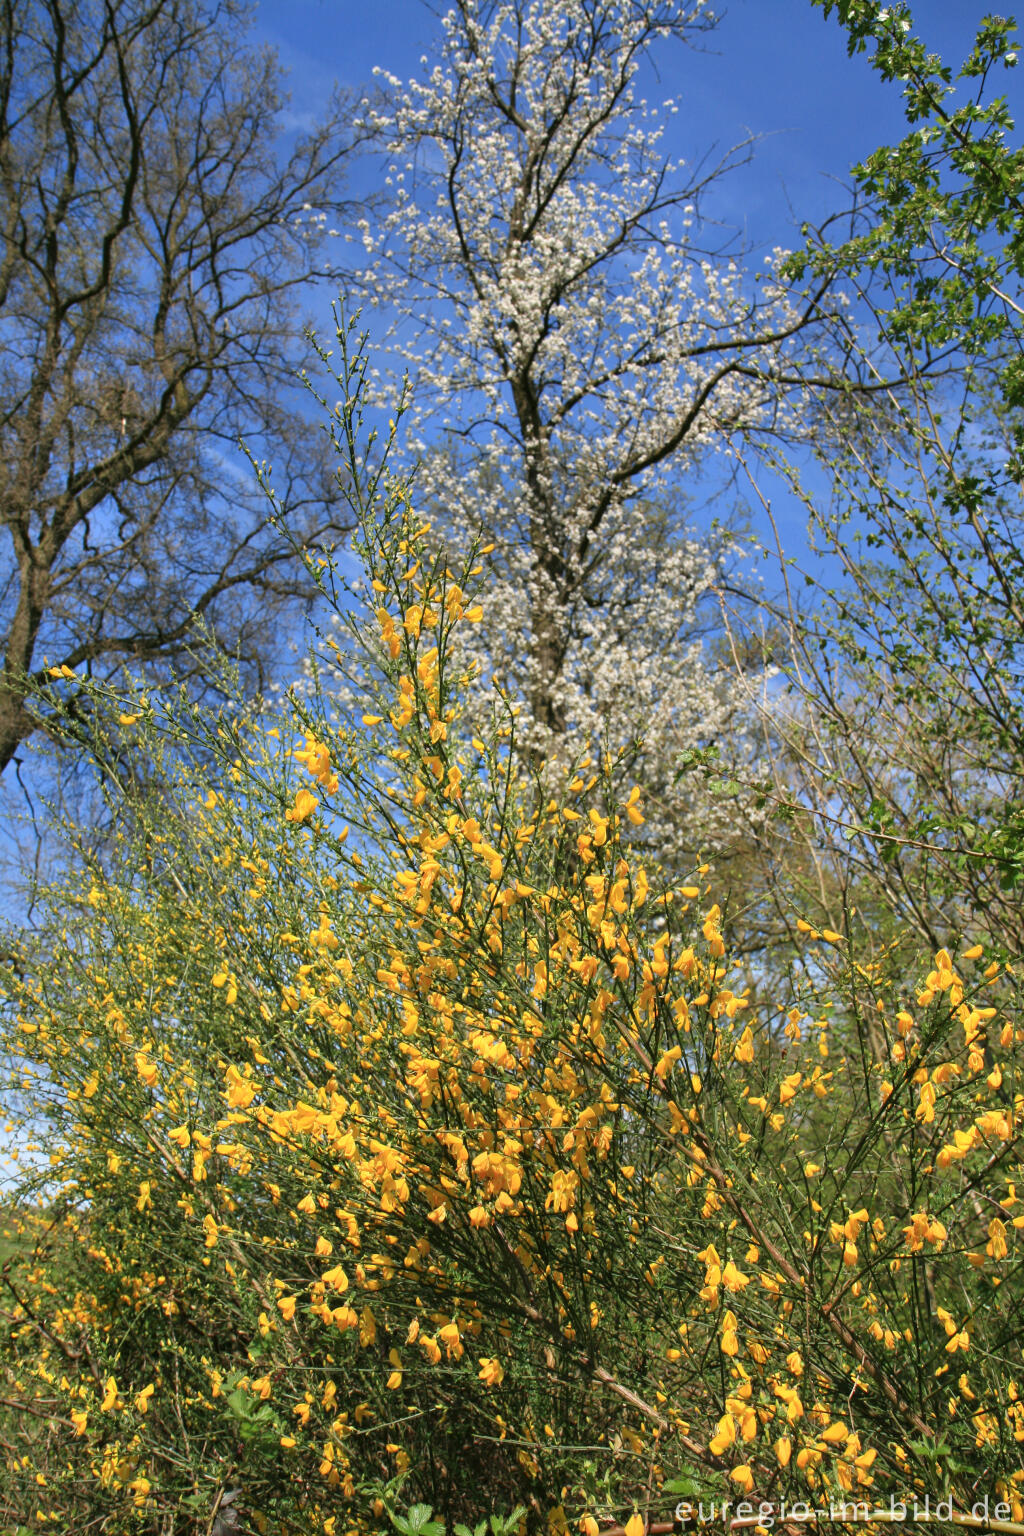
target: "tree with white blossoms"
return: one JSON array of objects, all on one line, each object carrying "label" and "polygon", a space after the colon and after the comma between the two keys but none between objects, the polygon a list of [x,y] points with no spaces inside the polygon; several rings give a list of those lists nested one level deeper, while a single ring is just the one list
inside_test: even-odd
[{"label": "tree with white blossoms", "polygon": [[756,286],[733,260],[701,246],[701,195],[745,153],[742,146],[685,178],[664,152],[665,116],[639,95],[639,79],[657,43],[692,40],[714,23],[701,0],[459,0],[443,19],[442,54],[425,80],[404,83],[389,75],[373,121],[388,159],[393,201],[378,224],[362,224],[370,299],[393,315],[392,352],[410,372],[412,406],[407,445],[419,459],[416,498],[448,541],[488,545],[490,605],[477,634],[481,704],[496,680],[522,703],[518,739],[529,751],[562,761],[588,741],[614,753],[643,735],[646,779],[668,795],[661,819],[689,844],[708,843],[710,825],[684,828],[671,786],[680,749],[710,744],[729,731],[736,704],[729,678],[714,671],[696,621],[716,577],[720,552],[686,534],[682,485],[736,437],[795,430],[809,373],[832,377],[822,358],[825,286],[795,294],[776,276],[777,252]]}]

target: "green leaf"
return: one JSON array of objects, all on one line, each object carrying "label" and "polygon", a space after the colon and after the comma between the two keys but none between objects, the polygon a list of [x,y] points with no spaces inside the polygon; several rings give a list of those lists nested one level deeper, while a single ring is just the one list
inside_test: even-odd
[{"label": "green leaf", "polygon": [[232,1415],[241,1420],[248,1421],[251,1417],[251,1402],[248,1396],[237,1388],[226,1397],[225,1402]]},{"label": "green leaf", "polygon": [[665,1482],[662,1486],[662,1491],[669,1494],[685,1497],[697,1496],[701,1490],[701,1486],[690,1474],[677,1476]]}]

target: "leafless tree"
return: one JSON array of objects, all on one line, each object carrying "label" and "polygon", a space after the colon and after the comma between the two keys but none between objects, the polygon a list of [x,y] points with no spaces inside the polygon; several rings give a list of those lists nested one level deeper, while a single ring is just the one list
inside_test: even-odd
[{"label": "leafless tree", "polygon": [[[215,641],[258,669],[275,628],[271,615],[306,591],[291,539],[330,536],[345,525],[332,467],[308,428],[297,430],[298,296],[313,275],[326,275],[319,236],[350,215],[336,188],[359,137],[341,95],[318,125],[288,136],[279,64],[247,42],[248,7],[230,0],[0,0],[0,526],[0,768],[6,767],[27,737],[50,722],[41,686],[53,665],[102,672],[130,659],[159,664],[183,655],[199,614]],[[273,465],[276,486],[289,514],[290,539],[274,526],[238,446],[240,436]]]}]

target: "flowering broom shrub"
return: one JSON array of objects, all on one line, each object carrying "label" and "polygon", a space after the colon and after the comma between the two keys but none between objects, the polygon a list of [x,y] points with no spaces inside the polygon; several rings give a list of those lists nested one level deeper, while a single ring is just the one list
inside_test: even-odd
[{"label": "flowering broom shrub", "polygon": [[[352,390],[334,420],[360,499],[368,608],[350,623],[372,675],[361,720],[334,720],[307,698],[274,716],[236,703],[213,718],[172,693],[90,690],[96,745],[115,804],[135,753],[160,763],[161,795],[125,801],[122,840],[101,857],[86,848],[48,899],[48,921],[13,945],[7,975],[8,1127],[23,1167],[6,1219],[2,1445],[6,1528],[172,1533],[419,1530],[521,1508],[527,1526],[595,1532],[618,1521],[634,1536],[683,1501],[883,1500],[939,1493],[964,1510],[986,1494],[1024,1519],[1024,1418],[1020,1268],[1024,1222],[1019,1008],[1012,967],[973,948],[929,957],[919,977],[889,976],[838,934],[805,929],[808,982],[755,1011],[733,964],[708,870],[669,885],[643,860],[643,786],[617,793],[623,765],[582,760],[554,794],[516,744],[516,712],[500,699],[486,739],[462,730],[458,633],[481,617],[474,572],[432,554],[405,487],[382,474],[359,491]],[[54,693],[77,695],[87,685],[62,676]]]}]

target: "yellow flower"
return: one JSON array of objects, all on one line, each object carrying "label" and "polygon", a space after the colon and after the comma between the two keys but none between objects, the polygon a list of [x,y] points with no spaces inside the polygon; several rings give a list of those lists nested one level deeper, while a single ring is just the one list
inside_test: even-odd
[{"label": "yellow flower", "polygon": [[225,1096],[228,1106],[234,1108],[248,1108],[256,1094],[257,1088],[248,1080],[242,1077],[237,1068],[233,1064],[228,1066],[225,1074],[228,1085]]},{"label": "yellow flower", "polygon": [[109,1412],[113,1410],[118,1400],[118,1390],[116,1381],[112,1376],[106,1380],[104,1395],[101,1404],[101,1411],[105,1412]]},{"label": "yellow flower", "polygon": [[800,1086],[802,1079],[802,1073],[798,1071],[783,1078],[779,1090],[781,1104],[787,1103],[793,1097]]},{"label": "yellow flower", "polygon": [[338,778],[331,771],[329,749],[315,738],[307,736],[305,749],[294,751],[293,756],[300,761],[304,762],[310,773],[321,785],[327,793],[334,793],[338,787]]},{"label": "yellow flower", "polygon": [[72,1410],[70,1417],[74,1426],[74,1432],[76,1437],[81,1437],[85,1432],[87,1427],[88,1415],[86,1410]]},{"label": "yellow flower", "polygon": [[731,1470],[730,1477],[741,1488],[748,1493],[752,1490],[754,1481],[752,1470],[747,1464],[743,1464]]},{"label": "yellow flower", "polygon": [[644,1536],[644,1522],[642,1516],[635,1510],[633,1514],[626,1523],[624,1528],[625,1536]]},{"label": "yellow flower", "polygon": [[708,1448],[713,1455],[720,1456],[733,1444],[736,1438],[736,1426],[732,1414],[727,1412],[719,1421],[716,1434],[709,1444]]},{"label": "yellow flower", "polygon": [[504,1370],[497,1357],[480,1357],[480,1364],[479,1377],[487,1386],[495,1386],[500,1385],[504,1378]]},{"label": "yellow flower", "polygon": [[297,791],[293,807],[285,812],[285,819],[292,822],[299,823],[307,819],[318,807],[319,803],[316,796],[303,787]]},{"label": "yellow flower", "polygon": [[155,1390],[155,1385],[151,1383],[143,1388],[135,1397],[135,1407],[139,1413],[144,1414],[148,1411],[149,1401]]},{"label": "yellow flower", "polygon": [[283,1296],[278,1299],[277,1305],[285,1321],[291,1321],[294,1316],[296,1305],[296,1298],[293,1296]]},{"label": "yellow flower", "polygon": [[139,1194],[136,1204],[136,1208],[140,1213],[144,1211],[148,1208],[152,1208],[151,1189],[151,1185],[149,1181],[142,1181],[139,1186]]},{"label": "yellow flower", "polygon": [[743,1031],[733,1053],[736,1060],[743,1063],[751,1063],[754,1058],[753,1034],[749,1026]]},{"label": "yellow flower", "polygon": [[453,1321],[440,1328],[438,1332],[438,1337],[443,1344],[449,1357],[460,1358],[464,1352],[458,1325]]},{"label": "yellow flower", "polygon": [[147,1087],[154,1087],[158,1079],[158,1069],[156,1065],[150,1058],[146,1052],[137,1052],[135,1058],[136,1066],[139,1077]]},{"label": "yellow flower", "polygon": [[989,1241],[986,1245],[986,1254],[995,1259],[1001,1259],[1007,1255],[1008,1249],[1005,1224],[999,1218],[993,1218],[990,1222],[987,1229]]}]

